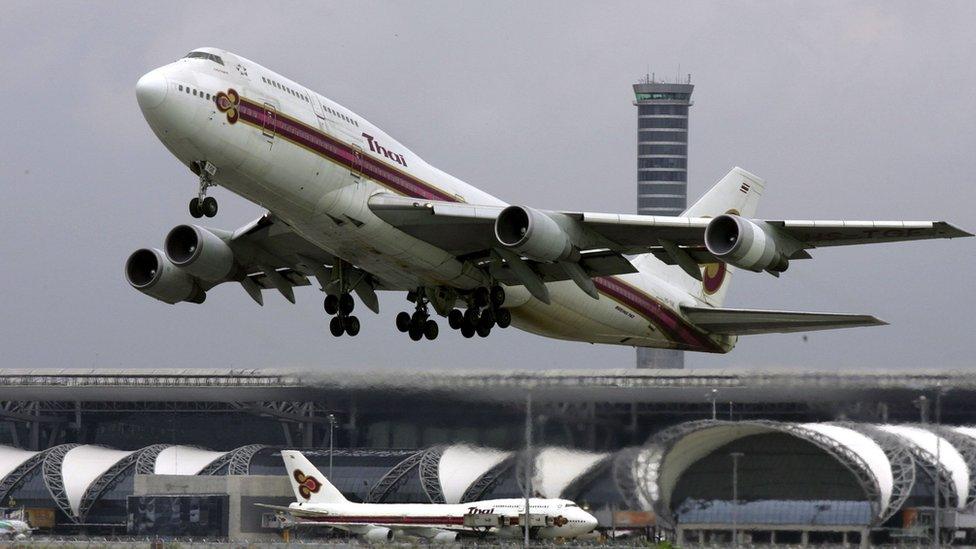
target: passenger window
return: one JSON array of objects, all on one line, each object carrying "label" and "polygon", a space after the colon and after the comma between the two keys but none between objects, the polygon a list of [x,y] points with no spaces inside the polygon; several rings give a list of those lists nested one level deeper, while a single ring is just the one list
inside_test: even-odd
[{"label": "passenger window", "polygon": [[181,91],[182,92],[184,88],[183,89],[183,85],[179,85],[179,91]]},{"label": "passenger window", "polygon": [[195,89],[193,89],[192,94],[195,96],[197,96],[197,90]]},{"label": "passenger window", "polygon": [[209,100],[211,99],[211,96],[208,92],[206,95],[206,99]]}]

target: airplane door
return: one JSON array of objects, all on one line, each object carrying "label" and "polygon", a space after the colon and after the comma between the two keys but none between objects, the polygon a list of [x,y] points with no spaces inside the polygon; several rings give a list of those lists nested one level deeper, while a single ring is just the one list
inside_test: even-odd
[{"label": "airplane door", "polygon": [[354,178],[358,180],[362,171],[364,151],[361,146],[354,142],[353,141],[352,146],[355,155],[350,173]]},{"label": "airplane door", "polygon": [[268,103],[264,103],[264,112],[262,130],[263,135],[272,143],[275,136],[277,115],[276,108],[272,105]]}]

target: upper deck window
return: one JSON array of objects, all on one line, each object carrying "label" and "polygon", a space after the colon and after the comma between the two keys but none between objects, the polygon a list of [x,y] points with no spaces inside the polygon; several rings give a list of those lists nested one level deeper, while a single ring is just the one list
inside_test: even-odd
[{"label": "upper deck window", "polygon": [[196,58],[207,59],[217,63],[221,65],[225,65],[219,56],[212,54],[204,52],[193,51],[187,54],[184,58]]}]

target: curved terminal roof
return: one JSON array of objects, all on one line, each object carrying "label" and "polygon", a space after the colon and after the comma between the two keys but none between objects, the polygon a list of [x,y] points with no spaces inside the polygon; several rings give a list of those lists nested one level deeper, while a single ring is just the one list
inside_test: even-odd
[{"label": "curved terminal roof", "polygon": [[80,445],[69,450],[64,456],[61,466],[61,471],[63,486],[72,512],[77,516],[80,512],[81,502],[89,486],[118,462],[133,453],[133,451],[122,451],[94,445]]},{"label": "curved terminal roof", "polygon": [[13,472],[22,464],[32,457],[41,452],[25,450],[10,446],[0,446],[0,479],[3,479]]},{"label": "curved terminal roof", "polygon": [[444,498],[446,503],[459,503],[467,488],[486,473],[513,453],[488,448],[465,445],[454,445],[446,448],[441,455],[438,468],[438,477]]},{"label": "curved terminal roof", "polygon": [[921,450],[930,460],[934,464],[937,459],[942,468],[948,472],[958,498],[957,508],[963,509],[968,497],[970,472],[965,460],[958,450],[947,440],[923,428],[905,425],[882,425],[880,429],[900,436]]},{"label": "curved terminal roof", "polygon": [[595,453],[572,450],[564,448],[543,448],[535,457],[535,467],[532,486],[534,491],[547,498],[560,498],[563,492],[571,483],[609,455],[605,453]]},{"label": "curved terminal roof", "polygon": [[183,446],[169,446],[160,451],[156,457],[153,469],[154,474],[167,475],[196,475],[206,466],[225,455],[227,452],[211,451],[195,447]]},{"label": "curved terminal roof", "polygon": [[882,512],[886,511],[891,499],[894,487],[894,479],[891,464],[883,449],[873,440],[857,431],[836,425],[819,423],[807,423],[799,425],[799,427],[822,434],[847,448],[865,461],[878,483],[881,499]]}]

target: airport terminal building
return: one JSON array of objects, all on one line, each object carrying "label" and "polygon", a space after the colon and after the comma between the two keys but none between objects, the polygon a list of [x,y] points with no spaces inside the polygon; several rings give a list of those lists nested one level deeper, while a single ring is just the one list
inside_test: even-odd
[{"label": "airport terminal building", "polygon": [[[462,502],[523,495],[527,477],[534,495],[572,498],[592,511],[606,531],[628,531],[678,539],[687,544],[730,541],[734,530],[743,542],[814,543],[925,540],[937,520],[946,536],[971,537],[976,524],[976,428],[976,375],[945,372],[907,374],[830,372],[610,370],[403,373],[371,372],[9,370],[0,376],[0,503],[26,509],[47,531],[269,539],[281,535],[276,517],[256,507],[254,503],[288,504],[293,498],[278,454],[284,448],[302,448],[351,500],[375,502]],[[534,444],[527,452],[524,443],[526,397],[532,395]]]}]

